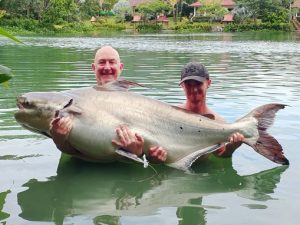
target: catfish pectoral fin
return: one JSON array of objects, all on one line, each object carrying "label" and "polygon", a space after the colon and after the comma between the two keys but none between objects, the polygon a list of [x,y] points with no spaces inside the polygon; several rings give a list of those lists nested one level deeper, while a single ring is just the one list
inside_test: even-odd
[{"label": "catfish pectoral fin", "polygon": [[121,156],[125,157],[134,161],[144,164],[144,162],[141,158],[137,157],[138,156],[129,152],[127,152],[122,149],[118,149],[114,152]]},{"label": "catfish pectoral fin", "polygon": [[200,157],[209,153],[211,153],[215,151],[221,147],[221,144],[215,144],[217,145],[210,146],[206,148],[196,151],[173,163],[167,164],[168,166],[181,170],[185,171],[189,171],[194,162]]}]

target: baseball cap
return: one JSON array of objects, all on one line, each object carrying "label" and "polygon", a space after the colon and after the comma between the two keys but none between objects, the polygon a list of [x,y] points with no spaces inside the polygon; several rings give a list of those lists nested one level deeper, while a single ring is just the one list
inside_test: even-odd
[{"label": "baseball cap", "polygon": [[202,82],[209,79],[209,74],[207,70],[204,65],[201,64],[196,62],[190,62],[184,66],[181,72],[181,77],[180,84],[187,80],[195,80],[201,82]]}]

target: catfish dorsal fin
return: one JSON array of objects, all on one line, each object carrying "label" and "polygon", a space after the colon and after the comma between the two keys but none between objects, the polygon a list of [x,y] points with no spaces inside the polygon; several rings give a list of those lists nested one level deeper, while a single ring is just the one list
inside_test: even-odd
[{"label": "catfish dorsal fin", "polygon": [[61,110],[57,110],[55,113],[54,117],[62,117],[66,115],[67,114],[80,115],[82,114],[82,110],[79,108],[74,104],[73,105],[74,101],[73,99],[70,99],[68,103],[65,104]]},{"label": "catfish dorsal fin", "polygon": [[206,117],[212,120],[215,120],[215,115],[211,114],[203,114],[202,116]]},{"label": "catfish dorsal fin", "polygon": [[114,81],[109,82],[105,84],[96,86],[95,87],[96,90],[105,91],[126,91],[130,88],[139,86],[140,87],[144,87],[144,85],[134,82],[126,80],[122,78],[120,78]]},{"label": "catfish dorsal fin", "polygon": [[200,157],[207,154],[215,151],[221,147],[221,145],[219,144],[215,144],[217,145],[210,146],[206,148],[202,149],[201,149],[190,154],[181,159],[176,162],[168,164],[168,166],[181,170],[185,171],[189,171],[194,162]]}]

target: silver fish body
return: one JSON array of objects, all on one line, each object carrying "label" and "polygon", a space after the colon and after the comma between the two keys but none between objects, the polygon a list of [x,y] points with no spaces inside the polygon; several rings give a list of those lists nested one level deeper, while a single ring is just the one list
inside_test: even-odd
[{"label": "silver fish body", "polygon": [[[275,139],[266,133],[266,129],[273,123],[275,113],[285,106],[280,104],[270,104],[262,106],[254,110],[246,116],[232,124],[221,123],[197,114],[191,113],[157,100],[127,91],[121,88],[114,86],[80,88],[62,92],[27,93],[19,98],[17,103],[20,109],[15,115],[16,120],[26,128],[49,135],[49,123],[54,116],[73,116],[73,127],[68,137],[70,144],[78,150],[82,155],[95,161],[108,162],[116,160],[120,157],[116,153],[117,146],[113,145],[111,141],[117,138],[115,129],[121,125],[127,125],[129,129],[142,135],[145,141],[144,151],[146,155],[150,146],[157,145],[161,146],[167,150],[168,156],[165,163],[174,167],[181,168],[188,167],[200,156],[216,150],[219,144],[226,142],[229,136],[235,132],[241,132],[245,137],[245,143],[251,146],[257,151],[274,162],[288,164],[287,160],[283,155],[281,146]],[[261,136],[266,137],[265,133],[269,136],[262,141],[270,144],[269,137],[273,138],[271,145],[276,141],[275,146],[268,150],[265,145],[261,145]]]}]

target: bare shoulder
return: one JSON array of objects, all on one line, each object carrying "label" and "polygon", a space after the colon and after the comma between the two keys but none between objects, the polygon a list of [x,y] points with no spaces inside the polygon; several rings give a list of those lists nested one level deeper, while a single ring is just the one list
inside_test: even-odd
[{"label": "bare shoulder", "polygon": [[221,116],[212,110],[210,109],[208,109],[207,113],[212,114],[215,116],[215,120],[219,122],[226,123],[225,119]]}]

